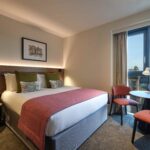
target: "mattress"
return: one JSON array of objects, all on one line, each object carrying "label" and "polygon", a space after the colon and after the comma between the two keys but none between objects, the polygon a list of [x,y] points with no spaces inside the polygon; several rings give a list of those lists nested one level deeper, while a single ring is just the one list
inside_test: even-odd
[{"label": "mattress", "polygon": [[[102,94],[102,95],[95,97],[86,101],[72,106],[65,109],[54,114],[49,118],[45,132],[46,136],[53,136],[72,126],[81,120],[85,118],[91,114],[96,111],[100,108],[107,104],[108,99],[108,95],[106,94]],[[70,87],[64,86],[66,87],[63,87],[55,89],[43,89],[39,91],[26,93],[19,93],[7,91],[4,91],[1,97],[3,102],[4,102],[7,107],[15,112],[19,115],[21,114],[21,109],[23,104],[27,101],[33,98],[41,96],[54,94],[72,90],[78,89],[78,87]]]}]

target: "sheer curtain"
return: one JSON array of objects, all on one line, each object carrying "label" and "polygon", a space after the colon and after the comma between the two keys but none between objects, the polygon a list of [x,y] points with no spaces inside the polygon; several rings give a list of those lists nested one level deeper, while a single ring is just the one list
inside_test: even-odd
[{"label": "sheer curtain", "polygon": [[113,85],[122,85],[122,84],[126,85],[127,83],[127,34],[126,32],[122,32],[120,33],[114,34],[113,39],[113,67]]}]

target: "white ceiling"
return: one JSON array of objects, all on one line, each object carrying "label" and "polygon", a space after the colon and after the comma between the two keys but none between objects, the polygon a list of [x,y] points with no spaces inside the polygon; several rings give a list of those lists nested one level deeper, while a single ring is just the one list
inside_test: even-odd
[{"label": "white ceiling", "polygon": [[19,21],[36,26],[48,32],[52,33],[61,37],[66,37],[85,30],[98,26],[102,24],[128,16],[145,10],[150,8],[150,0],[0,0],[0,14],[4,15]]}]

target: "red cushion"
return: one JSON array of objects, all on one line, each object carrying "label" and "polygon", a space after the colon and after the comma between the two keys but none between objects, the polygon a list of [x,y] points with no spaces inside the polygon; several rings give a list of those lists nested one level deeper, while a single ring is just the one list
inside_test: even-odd
[{"label": "red cushion", "polygon": [[128,105],[129,103],[127,99],[125,98],[117,98],[113,100],[113,102],[119,105]]},{"label": "red cushion", "polygon": [[134,117],[137,119],[147,123],[150,123],[150,110],[144,110],[140,111],[134,114]]},{"label": "red cushion", "polygon": [[120,105],[137,105],[139,103],[134,100],[125,98],[117,98],[113,100],[115,101],[114,102]]}]

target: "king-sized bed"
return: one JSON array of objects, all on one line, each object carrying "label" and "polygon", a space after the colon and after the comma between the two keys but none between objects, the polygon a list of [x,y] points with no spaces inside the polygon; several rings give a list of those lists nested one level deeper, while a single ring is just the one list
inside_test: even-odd
[{"label": "king-sized bed", "polygon": [[[60,150],[70,150],[79,148],[80,145],[98,128],[107,120],[107,106],[108,96],[106,92],[101,93],[103,94],[98,95],[80,103],[76,104],[61,110],[54,114],[49,117],[46,125],[45,132],[45,149]],[[6,114],[6,125],[15,132],[20,139],[31,149],[37,149],[37,145],[32,143],[34,142],[18,129],[18,120],[20,117],[23,105],[28,101],[35,98],[41,97],[47,95],[52,95],[79,90],[79,87],[71,87],[63,86],[55,89],[49,88],[44,88],[39,91],[20,93],[9,91],[3,88],[1,98],[5,106]],[[14,68],[10,67],[5,67],[5,71],[1,71],[0,70],[1,74],[8,72],[12,72],[21,68],[15,67]],[[61,72],[63,78],[63,72],[55,68],[55,70],[51,69],[51,73],[53,71],[57,72]],[[31,70],[39,73],[35,68]],[[44,69],[40,70],[40,73],[45,71]],[[0,68],[2,70],[2,65]],[[36,110],[34,113],[36,114]],[[22,70],[25,71],[25,69]]]}]

